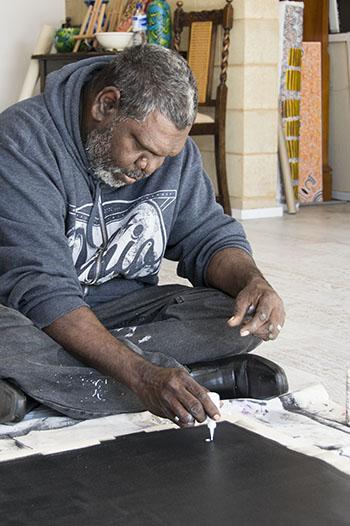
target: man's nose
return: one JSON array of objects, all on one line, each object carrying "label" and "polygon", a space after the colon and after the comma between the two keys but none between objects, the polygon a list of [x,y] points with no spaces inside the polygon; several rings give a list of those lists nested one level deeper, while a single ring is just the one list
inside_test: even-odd
[{"label": "man's nose", "polygon": [[148,159],[146,157],[142,157],[138,159],[136,163],[137,168],[141,170],[145,170],[148,164]]},{"label": "man's nose", "polygon": [[141,157],[136,161],[136,165],[138,169],[145,171],[147,174],[151,174],[159,168],[163,164],[165,157],[155,157],[151,158]]}]

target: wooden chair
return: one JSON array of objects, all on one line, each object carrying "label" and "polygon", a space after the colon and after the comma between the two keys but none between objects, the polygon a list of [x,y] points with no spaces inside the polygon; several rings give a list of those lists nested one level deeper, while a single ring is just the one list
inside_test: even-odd
[{"label": "wooden chair", "polygon": [[[197,80],[199,95],[199,107],[214,107],[214,118],[200,112],[191,130],[190,135],[213,135],[215,142],[215,160],[218,190],[217,200],[221,203],[226,214],[232,215],[227,182],[226,167],[225,130],[227,97],[227,75],[230,34],[233,24],[233,15],[232,0],[227,0],[224,9],[194,12],[184,12],[182,0],[177,2],[177,7],[174,13],[174,48],[180,53],[180,46],[181,34],[184,27],[188,27],[190,32],[188,50],[186,56]],[[218,26],[223,26],[223,39],[219,83],[216,90],[216,98],[212,98],[214,62],[216,43],[218,32]]]}]

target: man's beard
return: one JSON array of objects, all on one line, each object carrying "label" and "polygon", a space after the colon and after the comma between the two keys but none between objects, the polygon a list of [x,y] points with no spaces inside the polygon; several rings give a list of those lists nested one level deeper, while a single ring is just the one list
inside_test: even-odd
[{"label": "man's beard", "polygon": [[119,188],[128,184],[119,177],[120,176],[125,175],[137,181],[148,177],[148,174],[142,170],[137,169],[129,170],[121,168],[115,164],[112,158],[112,137],[117,123],[113,123],[102,130],[96,129],[88,134],[85,147],[86,153],[91,167],[96,177],[98,178],[108,185],[114,188]]}]

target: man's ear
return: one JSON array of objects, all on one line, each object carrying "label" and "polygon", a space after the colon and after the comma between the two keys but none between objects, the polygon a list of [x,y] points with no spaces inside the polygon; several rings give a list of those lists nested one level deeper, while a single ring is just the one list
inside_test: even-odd
[{"label": "man's ear", "polygon": [[98,122],[102,122],[116,117],[118,109],[118,105],[120,98],[120,92],[115,86],[109,86],[102,89],[96,96],[92,104],[91,109],[91,115],[94,120]]}]

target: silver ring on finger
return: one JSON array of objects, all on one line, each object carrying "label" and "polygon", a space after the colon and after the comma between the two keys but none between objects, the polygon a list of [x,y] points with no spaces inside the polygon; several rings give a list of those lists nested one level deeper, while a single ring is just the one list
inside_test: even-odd
[{"label": "silver ring on finger", "polygon": [[180,420],[181,419],[177,416],[174,417],[174,421],[177,425],[178,424]]}]

